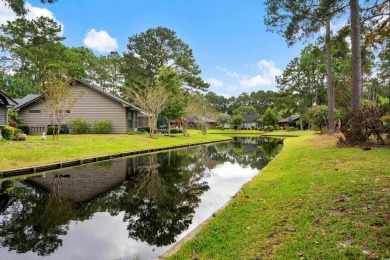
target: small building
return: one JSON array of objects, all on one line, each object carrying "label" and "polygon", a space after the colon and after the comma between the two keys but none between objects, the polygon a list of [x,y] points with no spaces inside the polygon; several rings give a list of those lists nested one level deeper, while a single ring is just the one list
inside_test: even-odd
[{"label": "small building", "polygon": [[300,119],[300,115],[295,114],[288,117],[282,119],[278,121],[279,128],[280,127],[284,127],[282,128],[289,127],[295,127],[298,125],[296,124]]},{"label": "small building", "polygon": [[[190,129],[198,129],[199,127],[199,121],[197,117],[198,116],[193,115],[187,119],[187,128]],[[180,118],[175,119],[170,121],[171,128],[177,128],[181,129],[183,127],[184,121]],[[206,124],[208,129],[212,129],[216,127],[216,123],[214,118],[206,118],[205,120],[205,124]]]},{"label": "small building", "polygon": [[[72,85],[71,95],[80,97],[75,103],[71,110],[66,111],[68,114],[63,123],[66,126],[67,121],[78,118],[87,120],[88,124],[92,124],[93,120],[101,120],[108,119],[112,121],[112,129],[111,133],[122,133],[135,131],[148,125],[148,121],[144,114],[140,109],[129,102],[121,98],[110,93],[106,92],[99,88],[85,83],[79,80],[75,79],[70,82]],[[15,111],[18,111],[23,118],[25,123],[29,125],[31,134],[42,134],[51,123],[49,115],[45,107],[46,101],[43,95],[29,95],[18,101],[18,105],[15,107]]]},{"label": "small building", "polygon": [[245,123],[241,124],[240,129],[247,129],[249,130],[254,129],[259,129],[257,128],[261,127],[261,120],[262,116],[258,115],[245,115],[243,116],[244,120],[244,122]]},{"label": "small building", "polygon": [[7,125],[8,125],[8,109],[17,105],[17,102],[8,96],[4,93],[0,91],[0,139],[2,139],[1,129]]}]

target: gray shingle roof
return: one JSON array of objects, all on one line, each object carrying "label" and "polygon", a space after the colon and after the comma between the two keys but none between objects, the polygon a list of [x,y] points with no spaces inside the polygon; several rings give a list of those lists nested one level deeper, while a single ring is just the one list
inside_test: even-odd
[{"label": "gray shingle roof", "polygon": [[300,115],[291,115],[291,116],[284,118],[278,121],[278,123],[286,123],[297,120],[300,118]]},{"label": "gray shingle roof", "polygon": [[16,106],[17,104],[16,100],[13,99],[6,95],[4,92],[0,91],[0,104],[4,104],[4,101],[2,100],[5,100],[8,106]]}]

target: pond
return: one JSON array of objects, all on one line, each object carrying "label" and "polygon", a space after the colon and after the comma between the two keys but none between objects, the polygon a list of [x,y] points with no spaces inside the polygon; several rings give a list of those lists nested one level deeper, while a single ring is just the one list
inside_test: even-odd
[{"label": "pond", "polygon": [[240,190],[241,186],[253,178],[282,148],[282,140],[251,137],[239,137],[230,142],[197,146],[166,152],[112,160],[45,173],[29,178],[0,179],[0,251],[1,259],[40,259],[44,257],[51,259],[155,259],[209,217],[226,203]]}]

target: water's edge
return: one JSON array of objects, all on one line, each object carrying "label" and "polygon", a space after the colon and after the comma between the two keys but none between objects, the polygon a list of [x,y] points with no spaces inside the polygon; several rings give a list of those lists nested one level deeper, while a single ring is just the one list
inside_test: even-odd
[{"label": "water's edge", "polygon": [[5,170],[0,170],[0,178],[3,178],[36,173],[49,171],[52,170],[63,169],[72,167],[82,165],[98,162],[131,156],[172,150],[201,145],[215,143],[229,142],[233,139],[226,140],[221,140],[202,142],[186,144],[164,147],[154,148],[117,153],[113,154],[96,156],[54,163],[36,166]]}]

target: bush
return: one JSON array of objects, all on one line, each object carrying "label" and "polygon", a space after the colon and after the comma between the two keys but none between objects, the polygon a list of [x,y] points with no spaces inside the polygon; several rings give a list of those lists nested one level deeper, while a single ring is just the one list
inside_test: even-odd
[{"label": "bush", "polygon": [[136,135],[145,134],[145,131],[134,131],[132,132],[128,132],[125,134],[130,135]]},{"label": "bush", "polygon": [[68,121],[68,126],[74,133],[79,134],[86,134],[90,132],[90,128],[86,120],[84,119],[77,118]]},{"label": "bush", "polygon": [[172,134],[177,134],[182,133],[182,130],[180,129],[173,128],[175,129],[171,129],[170,132]]},{"label": "bush", "polygon": [[47,133],[45,134],[49,135],[53,135],[53,133],[57,131],[58,127],[59,126],[48,126],[47,131]]},{"label": "bush", "polygon": [[2,130],[2,135],[4,139],[8,140],[12,140],[14,138],[15,128],[11,126],[7,126],[3,129]]},{"label": "bush", "polygon": [[294,127],[287,127],[284,129],[288,132],[294,131],[297,129]]},{"label": "bush", "polygon": [[8,112],[8,118],[12,119],[13,120],[18,124],[23,124],[23,119],[18,112],[15,111],[11,109],[9,109]]},{"label": "bush", "polygon": [[19,130],[20,128],[23,132],[24,133],[28,135],[29,135],[29,129],[30,131],[29,125],[25,124],[20,124],[19,126]]},{"label": "bush", "polygon": [[8,124],[13,127],[16,128],[20,127],[19,126],[19,125],[16,121],[11,118],[8,118]]},{"label": "bush", "polygon": [[94,120],[93,123],[93,128],[95,133],[98,134],[108,134],[111,132],[112,126],[112,121],[107,119],[103,119],[105,120]]},{"label": "bush", "polygon": [[346,116],[341,125],[341,130],[345,137],[345,142],[352,146],[360,144],[368,141],[371,135],[374,135],[381,144],[384,144],[384,141],[380,134],[385,131],[383,124],[380,118],[384,113],[385,109],[381,107],[374,105],[369,105],[365,104],[361,110],[353,112],[349,112]]},{"label": "bush", "polygon": [[269,132],[274,131],[274,126],[265,126],[264,129],[264,131],[271,131]]},{"label": "bush", "polygon": [[144,129],[144,131],[148,132],[149,134],[150,132],[150,127],[149,126],[145,126]]}]

